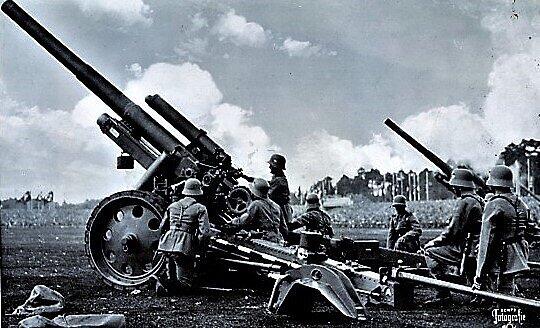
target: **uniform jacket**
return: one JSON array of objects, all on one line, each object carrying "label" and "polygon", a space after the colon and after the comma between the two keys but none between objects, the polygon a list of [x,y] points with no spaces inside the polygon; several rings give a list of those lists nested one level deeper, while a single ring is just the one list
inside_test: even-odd
[{"label": "uniform jacket", "polygon": [[464,194],[458,201],[453,211],[450,223],[446,229],[438,237],[431,241],[433,243],[433,247],[426,248],[426,256],[434,259],[438,261],[453,265],[458,265],[461,261],[463,253],[466,247],[469,232],[473,238],[470,249],[475,249],[478,242],[482,218],[483,205],[483,201],[477,194]]},{"label": "uniform jacket", "polygon": [[247,230],[251,230],[263,232],[263,239],[275,242],[279,242],[283,241],[283,237],[280,231],[280,227],[285,224],[282,217],[280,207],[273,201],[267,198],[263,199],[256,199],[252,201],[248,207],[247,212],[241,216],[232,220],[233,224],[238,225]]},{"label": "uniform jacket", "polygon": [[422,233],[419,222],[416,218],[413,213],[406,211],[401,215],[395,214],[391,217],[390,222],[390,227],[388,232],[387,243],[387,248],[394,249],[397,240],[401,237],[405,236],[404,239],[409,240],[413,243],[419,243],[419,238]]},{"label": "uniform jacket", "polygon": [[179,252],[189,256],[195,256],[197,251],[197,247],[203,240],[209,236],[210,232],[210,228],[207,210],[205,206],[196,202],[194,198],[186,197],[179,201],[172,203],[168,208],[161,226],[169,225],[170,227],[160,239],[158,250],[166,252]]},{"label": "uniform jacket", "polygon": [[477,195],[467,194],[461,196],[454,208],[450,223],[447,227],[435,241],[435,246],[450,245],[456,246],[462,250],[465,245],[466,238],[469,233],[473,235],[479,235],[482,220],[483,200]]},{"label": "uniform jacket", "polygon": [[325,212],[319,208],[314,208],[310,209],[306,209],[308,210],[291,222],[290,228],[295,229],[304,226],[307,231],[318,232],[328,237],[333,237],[334,233],[331,224],[331,219],[329,215]]},{"label": "uniform jacket", "polygon": [[280,174],[276,175],[273,175],[272,179],[269,182],[270,188],[268,193],[268,197],[280,206],[284,205],[289,204],[290,197],[290,193],[287,179],[284,174]]},{"label": "uniform jacket", "polygon": [[[284,221],[288,224],[292,221],[293,212],[292,208],[289,204],[290,198],[290,193],[287,179],[283,173],[280,173],[273,176],[269,182],[270,188],[268,193],[268,197],[280,206],[282,216]],[[284,230],[282,227],[281,233],[285,236],[288,232],[288,228]]]},{"label": "uniform jacket", "polygon": [[516,196],[511,193],[493,196],[486,205],[481,228],[479,251],[477,262],[477,277],[481,277],[488,273],[496,273],[500,272],[504,274],[515,273],[529,269],[527,264],[528,256],[528,243],[524,238],[528,218],[522,214],[526,209],[526,205]]}]

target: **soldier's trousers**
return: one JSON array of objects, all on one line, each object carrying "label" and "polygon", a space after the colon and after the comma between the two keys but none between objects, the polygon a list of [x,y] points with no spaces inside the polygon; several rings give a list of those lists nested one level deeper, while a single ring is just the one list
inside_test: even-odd
[{"label": "soldier's trousers", "polygon": [[193,257],[187,256],[182,253],[166,253],[166,272],[167,284],[166,288],[171,292],[181,292],[190,290],[193,285],[195,259]]},{"label": "soldier's trousers", "polygon": [[516,290],[515,279],[515,274],[500,274],[492,273],[487,276],[486,283],[488,290],[500,293],[511,295],[515,295]]},{"label": "soldier's trousers", "polygon": [[394,247],[395,250],[403,251],[411,253],[416,253],[420,248],[420,244],[418,239],[412,239],[412,238],[406,241],[400,241],[399,238]]}]

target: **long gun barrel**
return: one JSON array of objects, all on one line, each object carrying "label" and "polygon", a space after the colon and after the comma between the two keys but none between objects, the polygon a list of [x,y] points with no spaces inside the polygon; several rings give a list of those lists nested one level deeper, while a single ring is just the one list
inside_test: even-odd
[{"label": "long gun barrel", "polygon": [[[451,176],[453,168],[431,151],[424,146],[410,135],[402,129],[393,121],[389,118],[385,118],[384,124],[410,144],[413,148],[419,152],[442,171],[446,178],[447,181]],[[473,179],[476,185],[482,188],[485,188],[485,184],[484,180],[473,172]]]},{"label": "long gun barrel", "polygon": [[158,95],[154,95],[145,97],[146,103],[166,120],[193,144],[197,146],[214,160],[214,162],[230,164],[231,159],[218,144],[208,137],[205,131],[197,127],[168,103]]},{"label": "long gun barrel", "polygon": [[1,7],[2,11],[24,30],[48,52],[81,81],[90,91],[96,95],[116,113],[160,151],[165,151],[172,152],[180,142],[174,136],[155,121],[150,115],[145,112],[98,72],[86,63],[57,39],[13,1],[9,0],[3,3]]}]

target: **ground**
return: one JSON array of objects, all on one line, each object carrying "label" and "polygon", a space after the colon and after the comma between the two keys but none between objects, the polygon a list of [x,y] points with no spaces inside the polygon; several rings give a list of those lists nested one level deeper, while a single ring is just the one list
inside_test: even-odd
[{"label": "ground", "polygon": [[[84,251],[84,227],[45,226],[41,227],[2,227],[2,327],[16,326],[23,317],[9,316],[15,307],[23,303],[35,285],[42,284],[57,290],[66,297],[66,314],[99,313],[120,313],[126,316],[128,327],[216,326],[247,326],[251,327],[274,326],[298,326],[303,327],[324,325],[341,327],[358,326],[378,327],[401,326],[436,327],[468,327],[475,326],[494,327],[490,310],[486,308],[475,308],[459,303],[466,301],[465,297],[456,297],[452,305],[425,307],[418,303],[433,295],[433,290],[419,288],[414,301],[416,305],[413,310],[402,311],[386,308],[368,308],[368,319],[364,322],[347,320],[325,307],[326,313],[319,313],[303,319],[292,319],[286,316],[278,316],[267,313],[265,307],[271,290],[203,291],[194,295],[181,297],[155,297],[151,291],[143,289],[139,294],[134,295],[127,291],[115,290],[101,282],[88,264]],[[365,229],[354,232],[355,237],[384,239],[384,230]],[[529,296],[539,295],[538,279],[532,278],[523,282]],[[525,323],[529,327],[538,327],[540,322],[533,314],[529,314]],[[438,231],[426,231],[426,238],[435,235]]]}]

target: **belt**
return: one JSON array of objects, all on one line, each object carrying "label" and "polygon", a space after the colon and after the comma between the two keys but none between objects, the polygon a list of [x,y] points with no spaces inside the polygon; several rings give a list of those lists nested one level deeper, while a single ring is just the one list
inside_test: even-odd
[{"label": "belt", "polygon": [[170,230],[174,230],[179,231],[190,233],[195,233],[196,229],[196,228],[191,227],[187,226],[172,226]]}]

